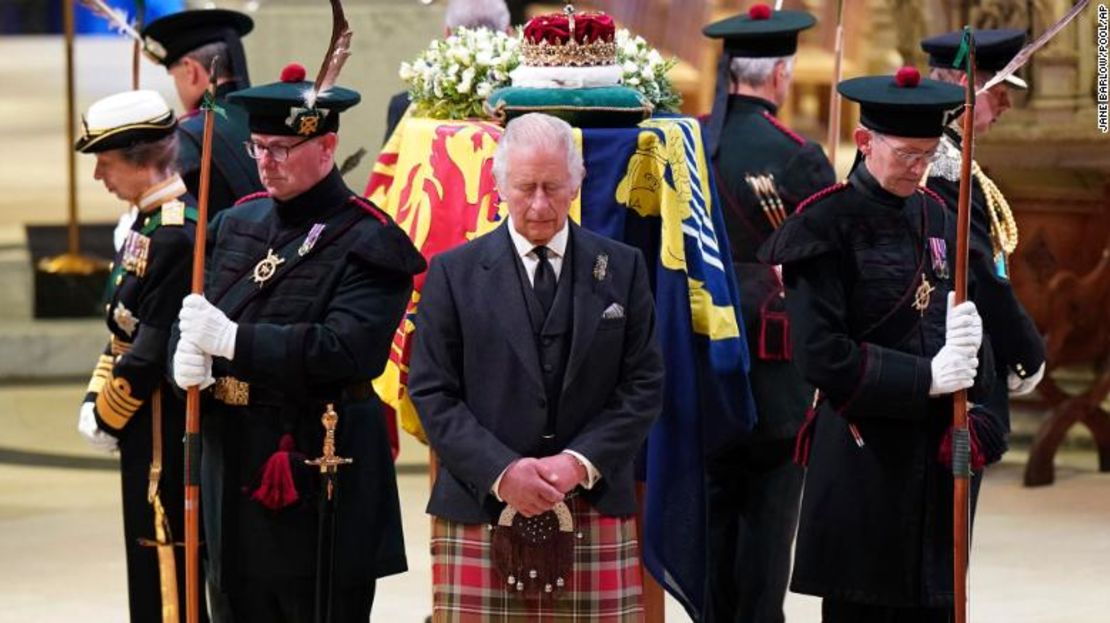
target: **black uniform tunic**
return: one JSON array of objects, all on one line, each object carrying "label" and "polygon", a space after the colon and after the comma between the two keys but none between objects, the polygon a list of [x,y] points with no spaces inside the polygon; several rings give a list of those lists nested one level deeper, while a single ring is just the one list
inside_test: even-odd
[{"label": "black uniform tunic", "polygon": [[[762,260],[783,265],[795,360],[801,372],[826,396],[816,416],[797,541],[792,590],[876,608],[874,620],[895,620],[885,608],[942,608],[952,603],[951,473],[938,459],[938,446],[951,421],[952,396],[930,397],[931,359],[945,343],[946,293],[952,288],[955,263],[955,220],[937,197],[921,189],[905,200],[884,190],[861,163],[851,175],[848,183],[808,201],[759,251]],[[980,401],[994,377],[987,341],[979,352],[979,374],[969,400]],[[923,274],[934,289],[923,313],[911,307]],[[947,240],[946,270],[934,263],[929,237]],[[863,447],[855,441],[848,423],[856,425]],[[996,430],[1001,424],[988,418],[986,424]]]},{"label": "black uniform tunic", "polygon": [[781,283],[772,266],[758,260],[755,253],[775,228],[762,209],[760,200],[746,180],[747,176],[772,176],[785,215],[790,215],[801,201],[835,182],[835,173],[820,146],[793,133],[774,118],[776,107],[765,99],[733,94],[729,99],[729,106],[716,163],[717,182],[726,205],[725,217],[732,257],[741,290],[741,303],[752,363],[751,382],[759,416],[754,436],[767,439],[792,438],[803,418],[808,398],[808,389],[787,358],[782,360],[783,340],[775,340],[776,328],[765,326],[768,317],[784,311]]},{"label": "black uniform tunic", "polygon": [[[262,190],[255,161],[249,157],[243,143],[250,138],[246,112],[241,106],[227,101],[226,96],[235,90],[235,83],[225,83],[217,87],[215,96],[217,105],[223,109],[224,115],[216,114],[213,130],[213,152],[210,179],[208,211],[210,218],[220,211],[233,205],[238,199]],[[183,116],[179,121],[177,132],[179,143],[177,166],[191,194],[197,196],[199,192],[200,166],[203,141],[204,117],[201,110],[197,110]]]},{"label": "black uniform tunic", "polygon": [[[131,227],[131,236],[142,235],[148,240],[145,266],[126,259],[128,244],[115,256],[106,313],[111,339],[94,372],[85,401],[94,401],[99,428],[117,437],[119,446],[130,618],[134,622],[161,621],[162,602],[156,548],[140,544],[140,540],[155,540],[154,512],[147,498],[149,473],[152,457],[152,400],[160,389],[162,464],[159,495],[175,540],[184,536],[183,447],[184,405],[167,380],[167,344],[170,330],[190,285],[192,249],[195,231],[195,217],[180,224],[162,224],[163,206],[146,206]],[[183,550],[175,548],[179,613],[185,617],[185,571]],[[196,204],[190,195],[165,198],[175,212]]]},{"label": "black uniform tunic", "polygon": [[[991,333],[998,378],[994,390],[985,404],[1003,419],[1009,431],[1009,396],[1007,382],[1008,373],[1012,372],[1023,378],[1035,374],[1045,362],[1044,342],[1034,323],[1014,294],[1008,276],[1008,268],[999,270],[991,234],[991,225],[986,197],[977,178],[972,175],[971,218],[971,250],[986,260],[974,265],[980,267],[978,298],[987,330]],[[961,136],[954,130],[947,127],[936,159],[931,168],[927,183],[929,188],[941,196],[953,215],[958,211]],[[1009,258],[999,258],[1006,266]]]},{"label": "black uniform tunic", "polygon": [[835,172],[818,145],[795,134],[775,119],[777,106],[761,98],[731,94],[716,163],[716,180],[724,206],[731,252],[741,292],[741,304],[751,363],[749,376],[759,418],[752,435],[735,441],[707,463],[709,500],[710,560],[707,621],[782,622],[782,604],[789,576],[790,550],[796,526],[803,471],[792,462],[793,439],[801,423],[813,391],[789,358],[788,330],[782,284],[776,270],[756,257],[757,250],[780,223],[763,209],[773,198],[757,196],[748,177],[761,176],[773,183],[784,218],[805,198],[834,183]]},{"label": "black uniform tunic", "polygon": [[[379,401],[368,383],[382,372],[412,288],[413,275],[423,272],[426,263],[404,233],[376,208],[354,196],[334,169],[325,179],[298,197],[282,202],[261,196],[221,213],[211,224],[206,290],[208,298],[239,324],[233,361],[216,358],[214,376],[229,376],[249,384],[249,404],[238,406],[210,400],[202,420],[202,502],[215,581],[228,593],[233,604],[243,604],[242,586],[278,587],[314,577],[317,551],[318,476],[300,460],[321,454],[323,435],[320,417],[329,401],[338,411],[337,454],[355,459],[353,464],[339,468],[335,574],[336,591],[372,587],[375,578],[406,570],[394,468]],[[259,483],[259,471],[287,433],[294,440],[293,471],[300,498],[292,506],[270,511],[248,497]],[[262,285],[251,282],[244,297],[236,294],[236,283],[250,279],[253,269],[269,250],[279,251],[287,241],[307,253],[295,253]],[[326,225],[314,244],[308,245],[313,224]],[[303,602],[283,611],[303,612]],[[246,614],[236,605],[238,621]]]}]

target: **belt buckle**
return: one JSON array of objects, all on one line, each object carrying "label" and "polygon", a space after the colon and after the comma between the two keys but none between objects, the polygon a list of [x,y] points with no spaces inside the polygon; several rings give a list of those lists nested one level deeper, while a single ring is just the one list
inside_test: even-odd
[{"label": "belt buckle", "polygon": [[235,406],[247,406],[249,402],[249,383],[241,381],[233,377],[218,377],[213,387],[213,394],[216,399],[228,405]]}]

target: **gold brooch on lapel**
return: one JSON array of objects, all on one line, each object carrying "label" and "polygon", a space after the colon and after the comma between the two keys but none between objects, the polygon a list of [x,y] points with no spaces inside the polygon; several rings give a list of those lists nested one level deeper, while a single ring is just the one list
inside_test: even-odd
[{"label": "gold brooch on lapel", "polygon": [[600,254],[596,257],[593,269],[593,275],[596,281],[603,281],[607,275],[608,261],[608,254]]},{"label": "gold brooch on lapel", "polygon": [[253,281],[261,286],[274,275],[279,265],[284,263],[285,259],[275,254],[271,248],[267,253],[267,257],[259,261],[254,268],[253,273]]}]

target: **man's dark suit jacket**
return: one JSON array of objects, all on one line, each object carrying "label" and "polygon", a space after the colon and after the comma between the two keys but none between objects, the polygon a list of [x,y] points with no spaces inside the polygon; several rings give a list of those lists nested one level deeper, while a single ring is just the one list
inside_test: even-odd
[{"label": "man's dark suit jacket", "polygon": [[[494,522],[503,505],[489,492],[496,479],[512,461],[535,452],[545,427],[547,412],[538,352],[520,281],[521,264],[505,224],[493,232],[434,258],[427,276],[416,320],[416,331],[408,388],[430,442],[441,461],[427,510],[430,514],[452,521],[472,524]],[[570,350],[558,405],[555,448],[575,450],[591,461],[602,477],[584,496],[600,513],[618,517],[636,512],[633,461],[662,404],[663,365],[656,335],[653,301],[645,262],[639,250],[604,238],[571,224],[568,264],[562,267],[560,280],[573,276],[573,325]],[[623,316],[602,318],[615,302],[623,309]],[[602,256],[608,257],[604,271],[598,268]]]}]

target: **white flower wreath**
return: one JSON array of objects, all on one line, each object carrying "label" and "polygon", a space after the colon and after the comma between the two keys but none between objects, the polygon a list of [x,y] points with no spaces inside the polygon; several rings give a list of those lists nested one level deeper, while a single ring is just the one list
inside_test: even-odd
[{"label": "white flower wreath", "polygon": [[[433,41],[414,61],[402,63],[399,75],[407,85],[418,115],[439,119],[462,119],[484,116],[483,105],[491,92],[498,88],[511,86],[510,74],[520,63],[519,38],[485,28],[472,29],[460,27],[448,38]],[[623,84],[640,92],[653,104],[656,110],[677,111],[682,101],[666,74],[677,62],[676,58],[665,59],[640,36],[633,36],[624,28],[616,31],[617,63],[622,69]]]}]

